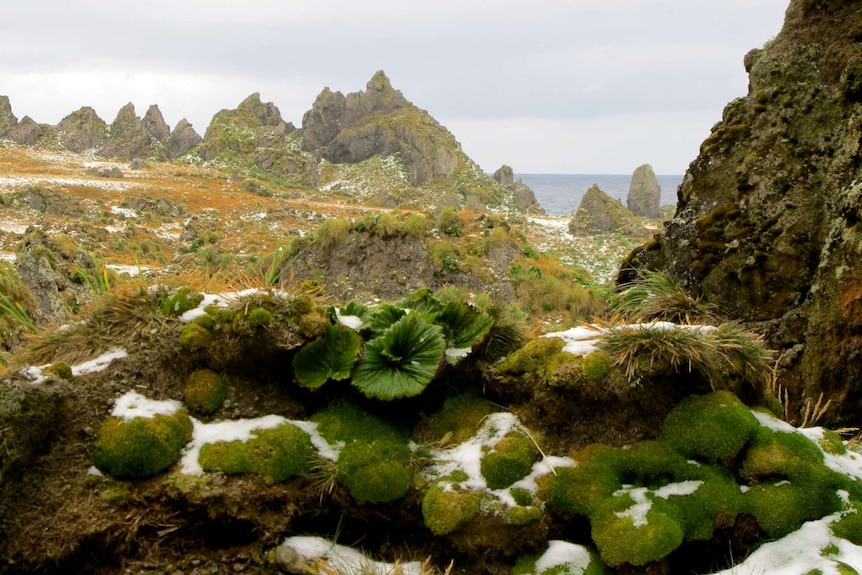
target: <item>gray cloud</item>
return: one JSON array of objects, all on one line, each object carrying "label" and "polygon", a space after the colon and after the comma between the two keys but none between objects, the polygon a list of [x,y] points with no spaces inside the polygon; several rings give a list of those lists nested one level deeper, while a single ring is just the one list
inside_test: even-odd
[{"label": "gray cloud", "polygon": [[[59,6],[51,0],[35,0],[6,7],[0,25],[0,94],[9,92],[14,109],[51,123],[87,102],[108,119],[129,99],[142,106],[157,102],[168,118],[188,116],[201,131],[218,109],[235,106],[243,96],[257,90],[280,107],[285,117],[297,123],[323,85],[346,92],[361,89],[376,69],[384,69],[406,96],[446,124],[446,118],[478,124],[528,118],[584,123],[600,117],[640,116],[714,110],[713,123],[728,100],[744,94],[746,83],[741,56],[777,33],[788,0],[627,0],[463,1],[412,2],[389,0],[251,1],[158,0],[142,4],[99,0],[83,0]],[[696,146],[676,162],[683,167],[696,153]],[[513,148],[507,161],[516,162],[519,151]],[[169,109],[168,103],[188,106],[192,109]]]}]

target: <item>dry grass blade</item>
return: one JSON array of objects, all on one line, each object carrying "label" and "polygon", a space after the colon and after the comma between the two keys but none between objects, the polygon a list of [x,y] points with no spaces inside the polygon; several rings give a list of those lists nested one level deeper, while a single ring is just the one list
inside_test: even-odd
[{"label": "dry grass blade", "polygon": [[811,398],[807,398],[804,403],[804,408],[802,422],[800,426],[803,428],[815,426],[820,419],[827,413],[833,401],[830,399],[823,403],[824,395],[822,392],[813,407]]}]

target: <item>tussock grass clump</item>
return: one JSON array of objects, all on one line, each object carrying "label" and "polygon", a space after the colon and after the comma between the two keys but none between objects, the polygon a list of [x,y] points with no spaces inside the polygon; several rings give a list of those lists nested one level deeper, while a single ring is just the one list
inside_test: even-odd
[{"label": "tussock grass clump", "polygon": [[33,318],[37,309],[37,302],[31,291],[21,280],[10,264],[4,261],[0,261],[0,346],[8,349],[18,341],[24,332],[37,332]]},{"label": "tussock grass clump", "polygon": [[627,378],[631,381],[636,381],[638,372],[656,370],[669,369],[675,372],[696,371],[715,389],[725,388],[738,381],[747,382],[757,390],[764,389],[770,375],[773,353],[766,348],[762,336],[744,330],[736,324],[730,323],[719,326],[677,325],[663,322],[645,324],[619,325],[606,329],[599,344],[601,350],[607,354],[612,364],[624,367]]},{"label": "tussock grass clump", "polygon": [[322,249],[327,253],[334,249],[345,241],[353,228],[353,223],[349,220],[341,218],[333,218],[325,221],[318,227],[315,233],[315,239]]},{"label": "tussock grass clump", "polygon": [[168,290],[164,285],[148,289],[138,284],[120,284],[94,302],[94,308],[88,318],[52,331],[46,331],[35,335],[23,353],[24,359],[34,365],[60,360],[73,364],[89,359],[116,347],[127,347],[133,343],[151,338],[177,319],[166,316],[160,312],[160,308],[168,294]]},{"label": "tussock grass clump", "polygon": [[632,322],[640,322],[658,320],[689,324],[694,323],[714,324],[717,320],[716,307],[701,298],[691,296],[676,278],[665,272],[641,269],[635,271],[637,278],[631,283],[620,286],[620,291],[613,296],[609,303],[611,316],[619,321]]}]

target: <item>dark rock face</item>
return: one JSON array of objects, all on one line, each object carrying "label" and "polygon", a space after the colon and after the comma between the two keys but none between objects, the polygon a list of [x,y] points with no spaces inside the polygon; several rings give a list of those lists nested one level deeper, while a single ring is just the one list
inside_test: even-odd
[{"label": "dark rock face", "polygon": [[538,202],[532,189],[524,183],[520,178],[515,182],[513,168],[507,165],[503,165],[494,173],[492,177],[497,183],[513,192],[512,197],[514,203],[517,208],[526,211],[544,213]]},{"label": "dark rock face", "polygon": [[660,205],[661,189],[653,169],[648,163],[637,168],[633,174],[627,198],[627,207],[634,215],[653,219],[658,218]]},{"label": "dark rock face", "polygon": [[184,117],[175,127],[166,140],[164,151],[167,158],[172,159],[182,156],[188,152],[202,141],[201,137]]},{"label": "dark rock face", "polygon": [[512,168],[508,165],[504,165],[496,171],[494,173],[492,177],[496,181],[501,185],[505,187],[513,186],[514,182],[514,173]]},{"label": "dark rock face", "polygon": [[106,157],[117,157],[129,160],[149,155],[151,141],[140,118],[136,115],[134,105],[130,102],[120,109],[114,121],[109,128],[109,142],[100,150],[99,154]]},{"label": "dark rock face", "polygon": [[99,149],[106,143],[107,139],[108,126],[96,113],[93,108],[85,106],[63,118],[56,127],[58,143],[67,150],[78,153],[88,150]]},{"label": "dark rock face", "polygon": [[622,205],[620,201],[612,198],[594,184],[584,195],[578,208],[573,215],[569,225],[569,232],[575,236],[585,236],[618,232],[637,237],[649,237],[649,231],[638,223],[632,213]]},{"label": "dark rock face", "polygon": [[798,398],[817,398],[821,392],[835,404],[832,414],[837,422],[857,420],[862,406],[862,269],[859,265],[862,246],[862,44],[858,39],[862,16],[855,4],[831,0],[793,0],[787,11],[784,29],[760,51],[751,51],[744,60],[750,76],[749,94],[730,103],[688,171],[678,193],[679,201],[675,217],[654,241],[633,253],[622,269],[634,265],[669,270],[696,292],[718,304],[726,315],[748,322],[763,331],[773,347],[784,354],[780,383]]},{"label": "dark rock face", "polygon": [[358,163],[377,155],[384,156],[399,154],[409,174],[412,185],[422,185],[433,179],[441,179],[452,175],[460,163],[460,148],[452,135],[429,115],[406,100],[400,91],[394,90],[385,74],[379,70],[367,84],[366,91],[345,95],[325,89],[318,95],[312,108],[303,117],[302,150],[313,153],[333,163]]},{"label": "dark rock face", "polygon": [[0,96],[0,138],[5,137],[11,129],[17,126],[19,120],[13,115],[9,99],[7,96]]},{"label": "dark rock face", "polygon": [[170,129],[157,105],[150,105],[142,120],[142,124],[145,131],[153,141],[164,142],[170,137]]},{"label": "dark rock face", "polygon": [[38,124],[29,116],[25,116],[16,126],[11,128],[6,132],[5,137],[9,138],[18,145],[31,146],[35,145],[38,140],[43,134],[45,130],[42,125]]}]

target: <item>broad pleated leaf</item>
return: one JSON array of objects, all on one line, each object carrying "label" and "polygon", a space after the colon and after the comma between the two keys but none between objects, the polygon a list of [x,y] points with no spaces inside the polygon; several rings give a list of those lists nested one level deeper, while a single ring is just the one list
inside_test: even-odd
[{"label": "broad pleated leaf", "polygon": [[422,288],[395,303],[398,307],[411,310],[413,312],[424,314],[429,317],[433,317],[441,311],[443,307],[441,303],[436,299],[428,288]]},{"label": "broad pleated leaf", "polygon": [[363,330],[368,332],[372,339],[380,336],[384,333],[395,323],[405,316],[406,312],[398,307],[390,304],[384,304],[377,308],[363,326]]},{"label": "broad pleated leaf", "polygon": [[361,337],[354,331],[340,324],[335,324],[327,327],[323,336],[305,346],[294,356],[293,367],[296,378],[301,385],[311,388],[318,388],[329,380],[343,380],[349,377],[359,351],[361,343]]},{"label": "broad pleated leaf", "polygon": [[450,346],[454,348],[467,348],[481,341],[489,332],[494,322],[493,318],[488,314],[477,311],[464,303],[455,301],[447,304],[436,318],[436,323],[442,327]]},{"label": "broad pleated leaf", "polygon": [[367,342],[364,353],[354,371],[352,383],[367,396],[386,400],[419,395],[435,375],[445,351],[446,344],[440,327],[426,322],[417,314],[410,313],[391,326],[383,335]]}]

